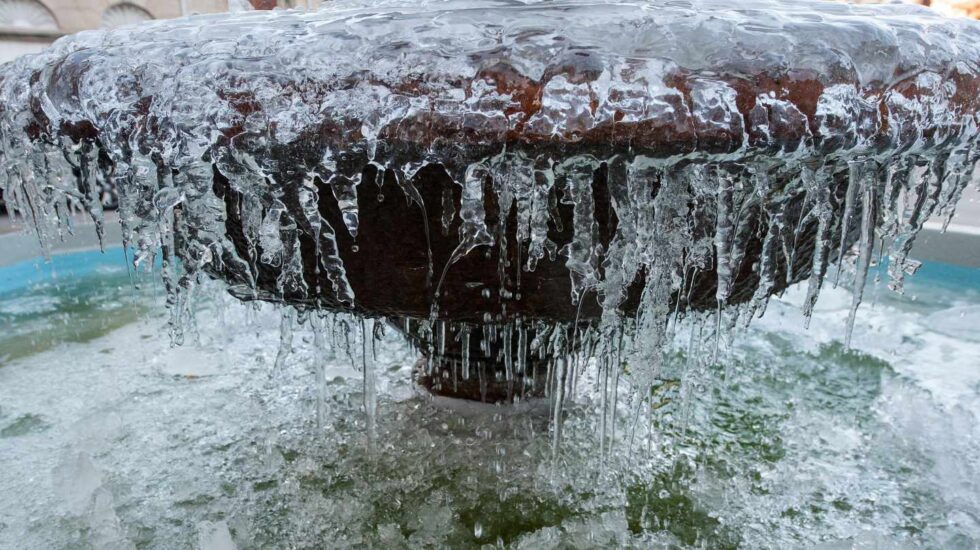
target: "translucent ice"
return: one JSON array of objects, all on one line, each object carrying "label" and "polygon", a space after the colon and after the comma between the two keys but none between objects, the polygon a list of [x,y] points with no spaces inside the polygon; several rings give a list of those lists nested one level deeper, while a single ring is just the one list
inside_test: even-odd
[{"label": "translucent ice", "polygon": [[[575,304],[590,294],[602,303],[603,349],[613,349],[611,335],[640,332],[651,340],[631,351],[650,358],[698,272],[713,272],[719,334],[736,316],[722,323],[722,310],[748,301],[748,317],[762,312],[777,282],[810,277],[804,312],[812,312],[830,262],[858,243],[858,279],[866,273],[876,240],[890,243],[891,277],[895,290],[915,263],[908,256],[916,234],[933,213],[949,217],[977,162],[980,25],[903,5],[872,7],[800,0],[612,2],[475,0],[341,1],[315,12],[285,11],[210,15],[78,34],[0,68],[0,187],[11,210],[29,220],[44,243],[71,230],[69,212],[81,209],[101,226],[104,191],[114,189],[127,242],[141,263],[163,252],[177,342],[199,276],[221,274],[238,296],[337,309],[359,306],[341,251],[341,240],[358,238],[370,222],[358,210],[362,190],[394,177],[410,208],[421,207],[429,247],[428,214],[411,177],[430,165],[440,165],[458,187],[442,189],[441,230],[458,223],[458,246],[445,266],[428,266],[433,317],[439,318],[440,283],[456,261],[492,247],[517,247],[521,267],[531,272],[544,260],[559,260],[567,270]],[[487,334],[508,342],[504,363],[522,365],[526,358],[509,356],[520,320],[488,319]],[[603,239],[594,182],[603,171],[616,227]],[[500,220],[517,219],[517,242],[507,242],[489,222],[488,189],[497,198]],[[627,287],[643,278],[642,311],[628,324],[622,313]],[[570,242],[553,241],[559,207],[573,211]],[[333,227],[323,212],[335,206],[345,227]],[[256,283],[269,271],[276,273],[274,289]]]}]

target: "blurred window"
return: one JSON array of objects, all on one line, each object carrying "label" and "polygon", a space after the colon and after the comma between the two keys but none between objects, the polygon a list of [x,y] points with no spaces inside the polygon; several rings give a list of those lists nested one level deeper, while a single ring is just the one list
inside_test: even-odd
[{"label": "blurred window", "polygon": [[103,12],[101,20],[101,26],[105,28],[110,28],[124,25],[137,23],[153,19],[153,16],[143,8],[133,4],[127,3],[119,3],[109,7]]},{"label": "blurred window", "polygon": [[58,23],[50,10],[37,0],[0,0],[0,28],[17,32],[44,31],[59,31]]}]

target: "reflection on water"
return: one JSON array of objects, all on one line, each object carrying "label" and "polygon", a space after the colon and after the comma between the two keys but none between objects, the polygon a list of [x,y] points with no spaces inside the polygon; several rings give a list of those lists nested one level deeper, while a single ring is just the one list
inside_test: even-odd
[{"label": "reflection on water", "polygon": [[[180,348],[171,348],[153,289],[134,290],[120,257],[70,256],[55,261],[77,261],[76,271],[53,282],[43,270],[36,280],[0,292],[0,314],[13,333],[0,336],[4,367],[0,369],[0,548],[298,548],[480,546],[527,548],[660,547],[911,547],[974,548],[980,541],[980,342],[969,324],[980,307],[979,272],[927,264],[899,299],[883,290],[859,315],[853,352],[840,345],[850,300],[848,291],[827,289],[809,331],[804,330],[798,306],[806,290],[792,290],[772,304],[765,318],[738,332],[719,366],[689,355],[685,330],[642,411],[636,408],[627,383],[619,385],[617,417],[601,429],[601,378],[587,371],[566,414],[563,446],[556,457],[549,442],[549,402],[529,402],[512,409],[430,400],[411,387],[410,372],[415,356],[391,333],[378,346],[379,408],[377,441],[366,441],[361,401],[361,375],[342,352],[330,359],[328,426],[316,427],[313,340],[308,324],[298,328],[292,356],[281,374],[270,376],[278,344],[278,314],[272,308],[244,306],[215,291],[198,312],[198,338]],[[27,333],[46,335],[30,347],[21,345]]]}]

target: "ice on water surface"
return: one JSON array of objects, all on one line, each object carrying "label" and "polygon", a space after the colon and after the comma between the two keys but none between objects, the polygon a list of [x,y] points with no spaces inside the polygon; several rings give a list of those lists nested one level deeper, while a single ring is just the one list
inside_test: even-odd
[{"label": "ice on water surface", "polygon": [[[279,311],[235,302],[211,282],[200,290],[197,342],[171,348],[161,311],[99,339],[25,357],[0,368],[0,429],[29,413],[42,417],[48,429],[0,436],[0,548],[169,548],[474,547],[484,544],[521,548],[609,547],[664,548],[801,547],[810,545],[969,548],[980,538],[978,480],[978,375],[974,368],[948,369],[949,362],[965,365],[980,352],[980,342],[950,337],[932,324],[959,320],[964,309],[980,304],[980,280],[953,289],[912,279],[908,291],[919,295],[915,310],[907,300],[885,299],[856,320],[855,353],[842,350],[839,331],[849,312],[851,293],[834,288],[818,303],[809,331],[801,326],[805,285],[770,303],[765,316],[742,332],[724,367],[682,350],[713,320],[677,332],[680,351],[668,358],[637,423],[634,407],[638,395],[625,384],[589,369],[567,398],[561,452],[554,458],[548,431],[552,416],[546,399],[505,407],[435,401],[412,390],[409,373],[416,356],[392,334],[374,340],[378,409],[373,446],[366,436],[360,357],[346,355],[342,323],[294,321],[290,360],[277,370]],[[322,375],[328,382],[324,415],[316,414],[320,394],[312,380]]]}]

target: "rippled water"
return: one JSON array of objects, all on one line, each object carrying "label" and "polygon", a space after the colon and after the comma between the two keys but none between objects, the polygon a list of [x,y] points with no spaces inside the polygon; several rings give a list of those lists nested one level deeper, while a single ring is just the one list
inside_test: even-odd
[{"label": "rippled water", "polygon": [[552,455],[548,402],[525,402],[516,408],[454,403],[421,395],[409,381],[415,357],[392,331],[378,345],[379,408],[377,441],[367,442],[361,405],[361,375],[341,352],[331,359],[327,426],[317,427],[313,339],[308,325],[299,326],[285,371],[270,375],[279,341],[279,314],[268,305],[253,309],[214,291],[199,302],[197,336],[178,349],[170,347],[158,288],[130,280],[121,251],[56,256],[53,264],[28,264],[0,269],[0,322],[6,328],[0,343],[0,548],[300,548],[468,546],[491,545],[521,548],[666,547],[976,548],[980,534],[980,272],[928,263],[908,284],[905,298],[868,284],[868,307],[858,315],[852,352],[840,345],[851,297],[845,289],[827,290],[806,332],[799,311],[806,289],[794,288],[771,306],[763,319],[730,338],[717,365],[686,354],[690,333],[682,329],[648,410],[638,417],[654,429],[635,428],[626,381],[622,382],[611,452],[600,454],[598,382],[586,371],[568,408],[561,450]]}]

